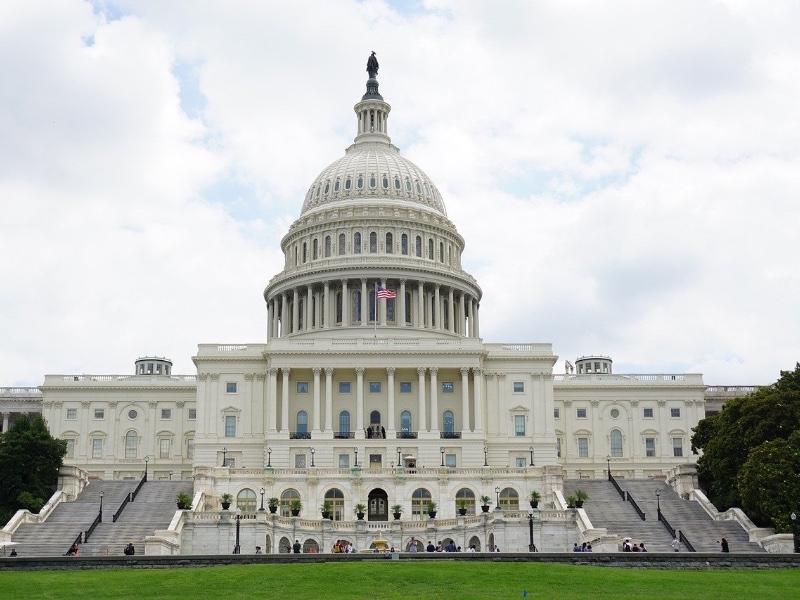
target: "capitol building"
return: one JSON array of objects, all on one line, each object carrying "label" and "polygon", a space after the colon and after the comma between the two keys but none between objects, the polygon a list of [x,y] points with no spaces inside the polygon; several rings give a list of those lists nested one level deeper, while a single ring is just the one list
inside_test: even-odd
[{"label": "capitol building", "polygon": [[[464,242],[434,182],[392,144],[389,132],[390,105],[379,92],[376,65],[355,108],[355,141],[310,184],[297,217],[282,240],[284,267],[265,286],[266,338],[262,343],[198,344],[195,374],[174,374],[169,358],[139,357],[129,375],[49,374],[30,400],[33,412],[41,411],[53,436],[68,440],[66,463],[76,474],[76,492],[86,481],[139,480],[147,468],[149,480],[185,480],[192,486],[192,509],[176,512],[171,526],[146,539],[147,554],[231,553],[233,529],[222,526],[231,515],[239,515],[243,548],[262,546],[266,552],[286,551],[297,538],[306,550],[327,552],[338,538],[350,541],[361,550],[380,540],[404,550],[412,539],[454,540],[458,546],[508,551],[565,550],[587,533],[575,511],[567,509],[565,481],[606,480],[610,468],[617,479],[651,479],[684,493],[697,486],[690,440],[693,427],[705,417],[706,387],[700,374],[617,374],[610,356],[587,356],[566,362],[566,373],[553,373],[557,357],[550,342],[527,341],[495,342],[481,338],[481,286],[463,267]],[[541,496],[536,510],[529,506],[532,491]],[[230,511],[221,509],[230,494]]]}]

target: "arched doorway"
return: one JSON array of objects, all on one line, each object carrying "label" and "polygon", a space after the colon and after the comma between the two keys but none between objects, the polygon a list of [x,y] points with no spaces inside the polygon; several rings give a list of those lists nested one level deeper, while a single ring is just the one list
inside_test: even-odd
[{"label": "arched doorway", "polygon": [[388,521],[388,497],[386,492],[379,488],[375,488],[368,494],[368,521]]}]

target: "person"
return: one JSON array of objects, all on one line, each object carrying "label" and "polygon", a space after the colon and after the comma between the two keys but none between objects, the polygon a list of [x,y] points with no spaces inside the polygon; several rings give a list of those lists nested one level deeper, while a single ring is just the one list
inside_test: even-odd
[{"label": "person", "polygon": [[347,552],[350,553],[355,553],[356,551],[355,547],[352,543],[348,543],[347,548]]},{"label": "person", "polygon": [[729,553],[729,545],[726,539],[723,536],[723,538],[717,542],[721,545],[721,551],[724,553]]},{"label": "person", "polygon": [[680,544],[679,541],[676,536],[671,543],[671,546],[674,552],[679,552],[679,548]]},{"label": "person", "polygon": [[587,542],[583,542],[581,548],[580,552],[587,552]]},{"label": "person", "polygon": [[446,552],[457,552],[458,550],[456,547],[455,543],[451,540],[448,544],[445,549]]},{"label": "person", "polygon": [[124,554],[130,556],[135,555],[135,549],[132,543],[130,541],[127,546],[126,546],[124,550]]},{"label": "person", "polygon": [[67,556],[78,556],[79,554],[79,549],[77,544],[73,543],[67,553]]},{"label": "person", "polygon": [[296,538],[295,542],[292,547],[293,549],[293,553],[297,554],[301,553],[301,545],[297,539]]},{"label": "person", "polygon": [[12,557],[17,557],[17,553],[16,548],[13,548],[10,553],[9,556]]},{"label": "person", "polygon": [[622,551],[625,552],[631,552],[632,550],[630,538],[625,538],[622,547]]},{"label": "person", "polygon": [[472,553],[476,552],[476,546],[473,544],[469,546],[467,551],[468,553]]},{"label": "person", "polygon": [[417,542],[413,536],[409,544],[409,552],[415,553],[418,551]]},{"label": "person", "polygon": [[634,552],[640,552],[641,549],[640,548],[637,544],[634,543],[632,546],[631,551]]},{"label": "person", "polygon": [[590,543],[588,543],[587,546],[586,551],[589,552],[593,552],[592,547]]},{"label": "person", "polygon": [[256,554],[262,554],[262,548],[260,546],[256,546],[255,553]]},{"label": "person", "polygon": [[648,552],[643,542],[639,544],[639,551],[642,552]]},{"label": "person", "polygon": [[441,541],[437,544],[435,551],[438,552],[443,552],[443,545]]},{"label": "person", "polygon": [[581,551],[580,548],[577,543],[574,543],[573,550],[571,551],[575,552],[579,552]]},{"label": "person", "polygon": [[494,547],[493,552],[498,553],[500,553],[500,548],[496,545],[494,545]]},{"label": "person", "polygon": [[434,552],[436,551],[436,547],[435,546],[431,540],[430,539],[426,547],[426,551],[429,552]]},{"label": "person", "polygon": [[395,553],[396,551],[393,545],[392,547],[391,545],[390,549],[390,553]]}]

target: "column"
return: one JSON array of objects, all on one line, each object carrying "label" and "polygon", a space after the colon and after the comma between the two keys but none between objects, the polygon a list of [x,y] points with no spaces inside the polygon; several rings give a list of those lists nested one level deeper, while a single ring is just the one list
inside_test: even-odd
[{"label": "column", "polygon": [[268,370],[269,379],[267,391],[267,405],[268,409],[267,414],[268,430],[272,433],[277,432],[277,377],[278,369],[273,367]]},{"label": "column", "polygon": [[418,414],[419,412],[418,421],[418,431],[427,431],[426,420],[425,386],[425,375],[426,367],[418,367]]},{"label": "column", "polygon": [[350,307],[348,287],[346,279],[342,279],[342,326],[346,327],[350,325]]},{"label": "column", "polygon": [[289,380],[290,368],[281,368],[282,377],[281,420],[281,432],[289,431],[289,384]]},{"label": "column", "polygon": [[498,433],[501,435],[507,435],[509,432],[509,416],[505,410],[501,410],[501,406],[504,404],[501,400],[505,394],[507,373],[497,373],[496,376],[497,386],[495,392],[495,400],[491,409],[494,414],[498,424]]},{"label": "column", "polygon": [[320,421],[321,423],[320,414],[321,409],[320,402],[321,398],[320,389],[320,379],[321,367],[313,367],[313,384],[314,388],[313,395],[313,427],[312,432],[318,433],[320,430]]},{"label": "column", "polygon": [[399,292],[397,305],[399,308],[399,315],[396,310],[395,317],[395,321],[397,325],[404,327],[406,326],[406,297],[405,286],[406,280],[401,278],[400,283],[400,292]]},{"label": "column", "polygon": [[281,327],[281,336],[284,337],[290,333],[290,322],[291,320],[288,316],[288,296],[285,291],[282,294],[282,308],[280,317]]},{"label": "column", "polygon": [[330,285],[328,281],[325,281],[324,286],[323,313],[322,322],[325,329],[329,328],[330,318],[331,313],[330,310]]},{"label": "column", "polygon": [[462,399],[462,431],[465,432],[470,431],[469,396],[469,367],[463,367],[460,369],[461,375]]},{"label": "column", "polygon": [[292,318],[290,332],[293,333],[299,331],[299,293],[297,287],[293,291],[293,295]]},{"label": "column", "polygon": [[475,431],[484,431],[484,421],[483,384],[482,370],[480,369],[473,368],[473,381],[474,389],[473,393],[475,409]]},{"label": "column", "polygon": [[438,431],[438,367],[430,367],[430,380],[431,398],[430,402],[431,410],[430,427],[431,431]]},{"label": "column", "polygon": [[463,292],[459,298],[459,326],[457,332],[463,336],[465,333],[465,325],[466,321],[465,310],[465,298]]},{"label": "column", "polygon": [[307,292],[305,318],[304,328],[307,332],[312,329],[312,324],[313,320],[312,315],[312,309],[313,305],[312,298],[312,286],[308,285],[307,288]]},{"label": "column", "polygon": [[242,433],[244,437],[252,437],[253,431],[252,432],[253,418],[252,411],[253,385],[254,373],[245,373],[244,400],[242,414]]},{"label": "column", "polygon": [[417,304],[417,313],[416,326],[421,329],[425,328],[424,297],[424,285],[422,281],[418,281]]},{"label": "column", "polygon": [[476,297],[475,301],[474,299],[475,305],[474,315],[475,321],[475,337],[478,338],[480,337],[480,331],[479,308],[479,303]]},{"label": "column", "polygon": [[267,315],[267,338],[268,340],[272,339],[273,335],[273,309],[272,300],[271,298],[266,301]]},{"label": "column", "polygon": [[[388,299],[384,303],[380,304],[380,309],[378,313],[380,317],[379,322],[381,326],[386,326],[386,318]],[[387,285],[387,281],[385,278],[381,280],[381,285],[385,290]],[[376,310],[378,310],[379,304],[376,296]]]},{"label": "column", "polygon": [[3,430],[2,428],[3,433],[7,432],[9,428],[9,423],[10,413],[8,412],[4,412],[2,413],[3,421]]},{"label": "column", "polygon": [[472,300],[470,298],[467,305],[468,311],[468,334],[467,332],[468,337],[474,337],[474,317]]},{"label": "column", "polygon": [[326,367],[325,370],[326,379],[325,390],[325,431],[333,431],[332,418],[333,411],[332,406],[332,376],[334,369],[330,367]]},{"label": "column", "polygon": [[361,279],[361,325],[366,327],[369,323],[370,319],[369,311],[369,307],[367,289],[367,279]]},{"label": "column", "polygon": [[454,293],[451,287],[448,292],[448,329],[451,333],[455,333],[455,319],[456,321],[454,298]]},{"label": "column", "polygon": [[364,382],[363,378],[364,372],[364,367],[359,367],[355,369],[357,377],[356,398],[356,422],[355,437],[361,439],[365,437],[364,430]]},{"label": "column", "polygon": [[388,391],[387,398],[387,411],[388,413],[387,430],[389,434],[394,434],[395,430],[395,385],[394,381],[395,367],[387,367],[387,374],[388,379],[387,383]]},{"label": "column", "polygon": [[443,330],[442,321],[442,308],[440,290],[441,286],[437,284],[434,289],[434,304],[435,330]]},{"label": "column", "polygon": [[266,400],[265,385],[266,373],[256,373],[253,397],[253,404],[254,422],[258,425],[254,429],[254,433],[262,436],[267,432],[266,415]]}]

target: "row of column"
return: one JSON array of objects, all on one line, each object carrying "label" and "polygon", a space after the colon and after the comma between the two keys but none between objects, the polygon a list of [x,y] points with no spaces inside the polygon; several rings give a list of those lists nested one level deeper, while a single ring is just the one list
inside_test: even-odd
[{"label": "row of column", "polygon": [[[348,327],[359,323],[364,327],[374,323],[370,300],[375,291],[376,280],[359,279],[354,287],[347,278],[331,285],[327,280],[322,287],[309,285],[274,295],[268,302],[268,338],[276,338],[303,331],[328,329],[334,326]],[[462,335],[466,337],[480,337],[479,324],[479,304],[478,299],[463,292],[456,297],[456,290],[451,287],[444,290],[440,284],[426,287],[423,281],[416,282],[416,286],[406,286],[407,280],[401,279],[393,290],[397,295],[395,300],[377,301],[377,325],[387,326],[387,302],[394,302],[395,312],[394,324],[402,327],[409,326],[421,329],[433,329]],[[353,290],[360,288],[360,317],[353,314],[354,302]],[[382,278],[379,282],[382,288],[387,288],[387,280]],[[341,293],[341,310],[337,297]],[[410,324],[405,318],[410,311]]]}]

